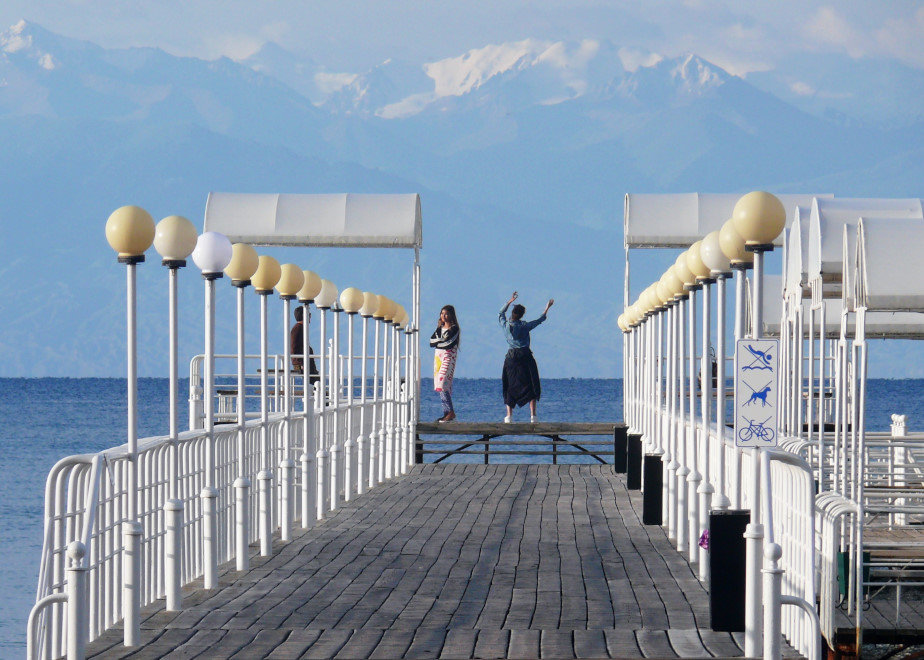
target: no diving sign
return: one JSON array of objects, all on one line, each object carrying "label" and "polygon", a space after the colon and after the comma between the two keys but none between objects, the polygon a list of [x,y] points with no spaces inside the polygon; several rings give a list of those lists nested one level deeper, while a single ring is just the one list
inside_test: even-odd
[{"label": "no diving sign", "polygon": [[778,356],[779,342],[775,339],[738,339],[736,346],[735,403],[735,424],[734,428],[736,445],[740,447],[777,447],[778,425]]}]

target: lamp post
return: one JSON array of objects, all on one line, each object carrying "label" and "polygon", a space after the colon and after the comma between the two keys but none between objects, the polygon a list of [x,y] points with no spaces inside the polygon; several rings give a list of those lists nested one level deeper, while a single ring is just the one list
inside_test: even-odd
[{"label": "lamp post", "polygon": [[701,257],[716,281],[716,358],[717,364],[716,387],[716,409],[718,458],[716,491],[712,503],[714,510],[725,511],[730,507],[730,501],[725,491],[726,477],[725,427],[726,387],[726,327],[726,280],[729,276],[730,261],[721,249],[719,231],[713,231],[704,238],[700,251]]},{"label": "lamp post", "polygon": [[329,280],[321,279],[321,288],[315,299],[315,304],[321,312],[320,343],[320,367],[319,372],[321,389],[320,396],[320,410],[318,439],[316,456],[317,462],[317,489],[316,506],[317,520],[323,519],[326,509],[326,477],[328,468],[327,461],[329,455],[326,449],[328,445],[327,430],[327,410],[329,383],[325,380],[329,367],[329,355],[327,351],[327,313],[337,298],[337,289]]},{"label": "lamp post", "polygon": [[165,525],[164,564],[165,605],[167,611],[178,611],[182,606],[181,583],[182,533],[183,525],[183,506],[179,491],[179,459],[177,409],[178,365],[177,308],[177,288],[178,270],[186,265],[186,260],[195,248],[197,240],[197,231],[189,220],[181,216],[173,215],[162,219],[155,228],[154,247],[161,256],[163,265],[168,268],[169,342],[169,449],[168,499],[164,505]]},{"label": "lamp post", "polygon": [[[377,431],[378,459],[377,482],[381,483],[387,477],[386,434],[386,429],[388,425],[387,412],[387,389],[388,375],[386,366],[388,359],[388,337],[386,316],[391,314],[390,310],[393,304],[385,295],[378,295],[378,305],[373,317],[380,322],[376,329],[376,353],[378,353],[378,345],[379,325],[382,329],[382,352],[380,384],[379,427]],[[378,359],[376,359],[377,368],[378,370]]]},{"label": "lamp post", "polygon": [[404,353],[397,370],[399,383],[401,382],[401,369],[403,365],[404,380],[402,389],[400,445],[400,474],[406,474],[409,464],[409,438],[411,413],[410,408],[411,375],[410,364],[410,331],[406,329],[408,324],[408,314],[403,305],[399,305],[398,314],[396,318],[396,332],[399,337],[403,334],[404,344]]},{"label": "lamp post", "polygon": [[287,263],[280,267],[280,278],[276,285],[276,289],[283,303],[283,333],[284,355],[283,363],[284,383],[284,412],[283,453],[280,462],[281,491],[280,496],[280,539],[285,542],[291,540],[291,528],[294,517],[295,499],[295,462],[292,458],[291,442],[292,438],[292,403],[291,352],[289,330],[289,322],[290,302],[295,299],[304,282],[304,273],[296,264]]},{"label": "lamp post", "polygon": [[[772,251],[773,242],[785,226],[786,216],[784,207],[776,197],[766,192],[759,191],[746,194],[736,203],[732,218],[733,227],[745,242],[745,250],[754,254],[754,276],[751,336],[758,340],[761,336],[762,325],[763,273],[763,257],[765,252]],[[761,521],[760,464],[762,450],[754,448],[752,452],[750,486],[751,521],[746,530],[747,550],[745,655],[752,657],[757,654],[761,643],[761,583],[760,574],[763,551],[764,530]]]},{"label": "lamp post", "polygon": [[232,245],[232,257],[224,272],[231,280],[232,285],[237,289],[237,440],[236,447],[238,475],[233,484],[235,492],[235,547],[236,569],[241,572],[249,569],[250,509],[250,493],[252,485],[246,465],[246,437],[245,326],[244,322],[245,300],[244,293],[259,265],[259,258],[254,248],[246,244],[238,243]]},{"label": "lamp post", "polygon": [[314,474],[315,447],[316,439],[314,435],[314,387],[311,382],[310,365],[310,304],[320,292],[322,287],[321,278],[313,271],[303,270],[304,283],[298,294],[299,301],[303,304],[303,356],[303,452],[300,458],[302,473],[302,526],[306,529],[313,527],[316,517],[316,508],[312,500],[315,494],[311,478]]},{"label": "lamp post", "polygon": [[281,267],[276,259],[267,255],[259,255],[258,266],[251,279],[255,291],[260,297],[260,403],[260,471],[257,476],[259,501],[258,520],[261,555],[265,557],[272,555],[273,511],[272,491],[273,487],[273,473],[271,468],[268,423],[268,376],[267,372],[268,336],[267,301],[281,275]]},{"label": "lamp post", "polygon": [[141,537],[143,530],[138,518],[139,480],[137,434],[137,339],[136,316],[136,265],[144,261],[144,253],[151,245],[155,236],[155,225],[151,216],[142,208],[135,206],[123,206],[113,212],[107,220],[105,230],[108,243],[118,254],[118,262],[126,265],[127,324],[127,442],[129,466],[127,490],[127,514],[123,529],[123,574],[122,596],[125,646],[135,646],[140,642]]},{"label": "lamp post", "polygon": [[204,589],[217,588],[218,546],[218,495],[216,472],[216,451],[214,429],[215,306],[215,281],[223,276],[223,270],[230,262],[233,250],[230,241],[222,234],[215,232],[206,232],[199,236],[192,256],[193,260],[200,269],[205,283],[205,388],[204,394],[206,434],[204,476],[205,484],[201,492],[203,518],[202,533],[203,569]]},{"label": "lamp post", "polygon": [[[376,294],[369,292],[363,292],[363,304],[359,311],[362,321],[361,393],[360,422],[360,431],[357,438],[358,461],[357,474],[357,493],[362,495],[367,486],[371,489],[374,485],[374,479],[371,469],[374,464],[374,445],[371,436],[368,441],[368,451],[365,451],[366,439],[366,423],[367,375],[368,343],[368,321],[375,311],[378,301]],[[372,425],[374,429],[374,420]]]},{"label": "lamp post", "polygon": [[[696,279],[697,284],[702,285],[702,344],[700,366],[700,376],[701,432],[699,442],[699,467],[701,478],[697,491],[698,497],[698,524],[697,535],[702,534],[709,526],[709,508],[714,490],[710,476],[710,451],[711,399],[712,382],[709,356],[711,341],[711,313],[710,286],[716,281],[711,276],[711,270],[704,263],[701,256],[702,241],[696,241],[687,253],[687,262]],[[709,580],[708,552],[704,544],[697,543],[699,577],[701,581]]]},{"label": "lamp post", "polygon": [[[340,305],[347,314],[348,330],[347,369],[347,430],[344,445],[344,501],[349,501],[352,497],[354,474],[353,448],[354,426],[354,329],[353,319],[365,302],[362,291],[354,287],[348,287],[340,295]],[[362,478],[360,473],[358,481]]]}]

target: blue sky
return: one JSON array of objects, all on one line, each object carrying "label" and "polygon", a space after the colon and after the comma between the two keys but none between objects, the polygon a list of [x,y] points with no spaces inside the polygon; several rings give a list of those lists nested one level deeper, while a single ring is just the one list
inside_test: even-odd
[{"label": "blue sky", "polygon": [[396,55],[395,44],[401,44],[402,56],[416,61],[445,57],[482,44],[528,37],[551,39],[607,38],[626,46],[655,51],[670,57],[691,50],[738,75],[777,68],[797,54],[830,54],[891,59],[916,68],[924,68],[924,3],[906,0],[819,3],[784,0],[753,2],[725,2],[718,0],[662,1],[545,0],[541,1],[496,0],[397,0],[366,2],[354,0],[210,0],[187,2],[88,0],[5,0],[0,6],[0,25],[10,25],[24,17],[63,35],[85,38],[106,47],[154,45],[174,54],[213,58],[224,55],[237,59],[249,55],[269,40],[331,66],[355,71]]}]

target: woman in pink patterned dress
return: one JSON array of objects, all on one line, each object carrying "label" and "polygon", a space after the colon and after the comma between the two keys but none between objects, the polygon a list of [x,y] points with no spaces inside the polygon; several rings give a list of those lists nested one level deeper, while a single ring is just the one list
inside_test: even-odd
[{"label": "woman in pink patterned dress", "polygon": [[430,344],[435,350],[434,373],[434,390],[439,393],[444,415],[437,422],[448,422],[454,420],[456,416],[454,410],[451,396],[453,376],[459,347],[460,331],[454,307],[446,304],[441,310],[437,327],[430,339]]}]

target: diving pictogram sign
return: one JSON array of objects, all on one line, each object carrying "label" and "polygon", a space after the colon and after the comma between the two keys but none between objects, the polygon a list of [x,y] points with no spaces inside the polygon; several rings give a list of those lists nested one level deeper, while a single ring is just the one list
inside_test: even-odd
[{"label": "diving pictogram sign", "polygon": [[779,341],[774,339],[739,339],[736,346],[735,403],[735,444],[740,447],[777,447],[778,425],[778,388],[779,384],[778,357]]}]

